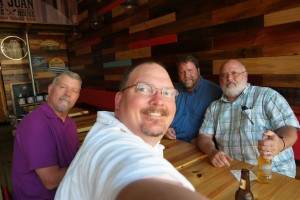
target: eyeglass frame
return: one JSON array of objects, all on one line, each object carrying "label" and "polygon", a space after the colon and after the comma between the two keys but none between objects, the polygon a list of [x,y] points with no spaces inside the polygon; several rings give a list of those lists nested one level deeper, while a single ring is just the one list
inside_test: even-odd
[{"label": "eyeglass frame", "polygon": [[[153,84],[149,83],[141,82],[139,82],[133,85],[128,86],[121,89],[121,92],[123,92],[127,89],[134,87],[136,87],[140,93],[141,93],[147,96],[152,96],[156,94],[157,90],[160,90],[160,94],[167,99],[175,98],[173,99],[176,100],[176,99],[179,94],[179,92],[174,88],[168,87],[170,88],[162,88],[160,89],[155,87]],[[148,94],[150,95],[145,94],[145,92],[141,91],[138,86],[141,84],[143,84],[149,86],[151,90],[153,90],[152,94]],[[174,95],[170,96],[166,96],[164,92],[167,89],[172,89],[175,93]]]},{"label": "eyeglass frame", "polygon": [[228,78],[230,74],[233,78],[235,78],[244,73],[248,71],[238,72],[234,72],[236,71],[232,72],[226,73],[221,73],[220,72],[219,77],[224,78]]}]

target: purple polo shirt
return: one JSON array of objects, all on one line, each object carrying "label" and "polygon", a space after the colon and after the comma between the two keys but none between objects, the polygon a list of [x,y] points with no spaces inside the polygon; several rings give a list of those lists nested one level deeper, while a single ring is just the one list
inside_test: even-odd
[{"label": "purple polo shirt", "polygon": [[71,118],[67,117],[64,123],[57,116],[45,101],[44,103],[22,119],[17,128],[14,144],[12,171],[12,175],[14,191],[14,199],[16,200],[20,199],[24,200],[45,199],[54,199],[56,189],[52,190],[47,190],[43,185],[37,174],[35,173],[35,169],[53,166],[68,167],[73,159],[79,147],[79,143],[77,129],[75,122]]}]

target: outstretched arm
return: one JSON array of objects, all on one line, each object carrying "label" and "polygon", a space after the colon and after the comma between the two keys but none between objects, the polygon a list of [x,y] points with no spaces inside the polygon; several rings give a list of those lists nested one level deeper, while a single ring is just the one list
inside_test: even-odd
[{"label": "outstretched arm", "polygon": [[136,181],[126,186],[117,196],[116,200],[141,200],[139,199],[148,200],[183,200],[181,199],[190,200],[206,200],[207,198],[200,194],[187,189],[178,184],[174,182],[167,181],[151,178],[153,179],[144,179]]}]

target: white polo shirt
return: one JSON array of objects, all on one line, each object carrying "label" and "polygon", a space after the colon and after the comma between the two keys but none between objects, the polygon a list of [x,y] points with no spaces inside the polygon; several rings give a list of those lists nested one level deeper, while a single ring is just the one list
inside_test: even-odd
[{"label": "white polo shirt", "polygon": [[114,113],[101,111],[98,114],[96,122],[88,134],[83,144],[76,155],[56,193],[55,199],[70,200],[94,199],[109,200],[115,199],[120,191],[129,184],[135,181],[147,178],[156,178],[175,181],[180,183],[185,187],[195,192],[195,190],[191,183],[172,166],[167,160],[162,157],[163,145],[157,144],[154,148],[146,143],[139,137],[134,134],[118,120],[114,117]]}]

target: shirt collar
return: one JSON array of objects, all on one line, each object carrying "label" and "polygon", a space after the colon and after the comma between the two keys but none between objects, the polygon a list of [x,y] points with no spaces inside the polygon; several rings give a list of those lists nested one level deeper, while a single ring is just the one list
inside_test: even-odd
[{"label": "shirt collar", "polygon": [[103,124],[107,125],[111,125],[119,127],[122,132],[127,134],[131,134],[132,135],[140,140],[146,145],[159,155],[163,157],[163,151],[164,147],[161,143],[160,145],[160,141],[155,145],[154,146],[154,147],[145,142],[142,138],[136,135],[132,132],[121,122],[116,118],[115,119],[115,114],[114,112],[104,111],[100,111],[98,112],[97,121],[98,121]]},{"label": "shirt collar", "polygon": [[202,82],[203,79],[201,75],[199,78],[199,82],[198,82],[196,87],[195,88],[193,92],[197,92],[201,86],[201,85],[203,81]]},{"label": "shirt collar", "polygon": [[[49,105],[47,102],[43,102],[40,107],[48,118],[51,119],[58,119],[62,121],[56,114],[53,110]],[[62,123],[69,123],[70,118],[67,114],[65,121]]]}]

